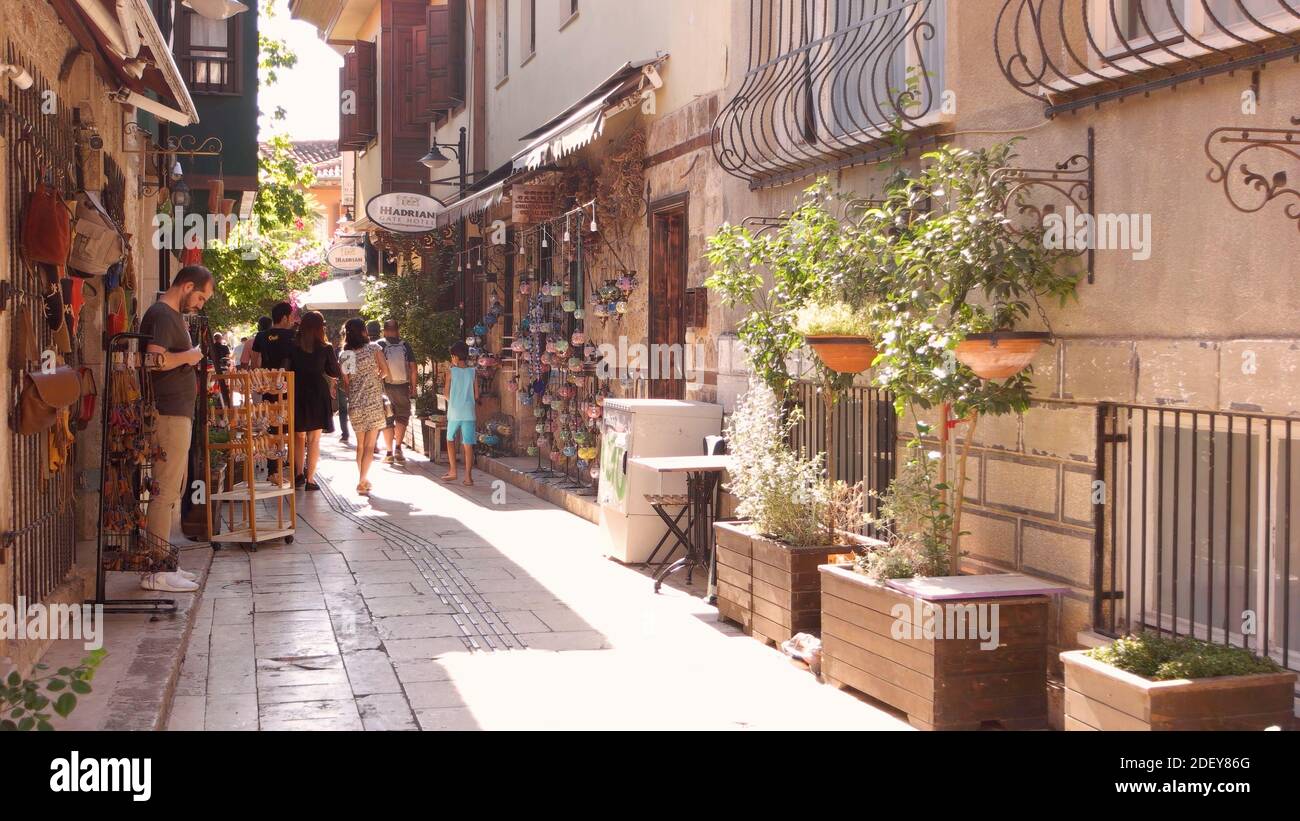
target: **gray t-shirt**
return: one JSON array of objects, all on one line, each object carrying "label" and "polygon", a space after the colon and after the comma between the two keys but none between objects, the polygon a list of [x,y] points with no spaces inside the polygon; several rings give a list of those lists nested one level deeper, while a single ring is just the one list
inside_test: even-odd
[{"label": "gray t-shirt", "polygon": [[[158,414],[193,418],[197,393],[197,382],[194,366],[184,365],[167,371],[151,371],[151,377]],[[181,314],[160,300],[147,309],[140,324],[140,334],[152,337],[152,342],[172,353],[181,353],[191,350],[193,346],[185,321]]]}]

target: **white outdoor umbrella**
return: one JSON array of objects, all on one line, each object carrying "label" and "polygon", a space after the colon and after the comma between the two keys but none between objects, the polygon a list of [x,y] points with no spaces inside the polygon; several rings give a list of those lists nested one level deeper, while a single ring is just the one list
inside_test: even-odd
[{"label": "white outdoor umbrella", "polygon": [[300,307],[304,310],[359,310],[364,302],[364,284],[362,275],[353,275],[321,281],[308,290],[299,300]]}]

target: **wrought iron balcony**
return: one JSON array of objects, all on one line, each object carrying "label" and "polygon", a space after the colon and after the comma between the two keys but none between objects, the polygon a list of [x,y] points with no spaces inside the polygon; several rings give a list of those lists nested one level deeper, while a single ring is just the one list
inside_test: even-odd
[{"label": "wrought iron balcony", "polygon": [[781,184],[829,170],[888,157],[921,129],[938,121],[943,85],[944,0],[751,0],[747,70],[740,88],[715,120],[713,147],[716,160],[729,173],[748,180],[754,188]]},{"label": "wrought iron balcony", "polygon": [[1047,116],[1232,71],[1256,69],[1271,61],[1300,57],[1300,0],[1004,0],[995,27],[995,50],[1002,73],[1016,89],[1047,104]]}]

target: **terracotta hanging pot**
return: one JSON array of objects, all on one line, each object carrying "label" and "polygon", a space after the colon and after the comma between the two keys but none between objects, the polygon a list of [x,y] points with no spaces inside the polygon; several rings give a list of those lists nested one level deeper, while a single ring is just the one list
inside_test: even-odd
[{"label": "terracotta hanging pot", "polygon": [[1006,379],[1018,374],[1030,364],[1041,346],[1051,335],[1045,332],[998,331],[998,332],[969,334],[955,349],[956,358],[971,369],[976,375],[984,379]]},{"label": "terracotta hanging pot", "polygon": [[877,356],[877,351],[870,338],[861,336],[828,335],[806,336],[806,342],[816,353],[826,367],[840,374],[857,373],[867,370]]}]

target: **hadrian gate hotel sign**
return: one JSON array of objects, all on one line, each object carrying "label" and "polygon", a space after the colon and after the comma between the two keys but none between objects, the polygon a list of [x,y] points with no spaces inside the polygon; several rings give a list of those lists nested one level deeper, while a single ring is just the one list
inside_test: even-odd
[{"label": "hadrian gate hotel sign", "polygon": [[377,195],[366,202],[366,214],[370,221],[381,228],[396,233],[424,233],[436,229],[436,215],[444,209],[442,203],[435,198],[420,194],[394,192]]}]

